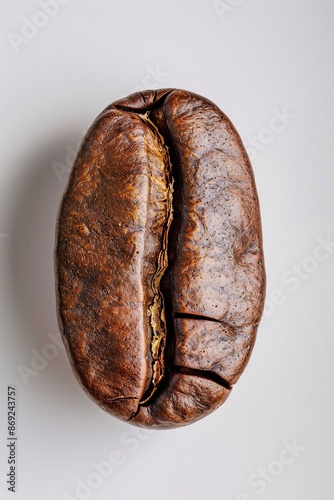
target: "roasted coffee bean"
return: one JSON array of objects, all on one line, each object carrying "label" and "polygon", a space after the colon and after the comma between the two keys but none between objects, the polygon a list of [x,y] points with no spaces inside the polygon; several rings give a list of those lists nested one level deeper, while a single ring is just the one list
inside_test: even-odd
[{"label": "roasted coffee bean", "polygon": [[263,309],[265,284],[259,204],[250,162],[238,134],[227,117],[209,100],[184,90],[164,89],[133,94],[108,106],[96,119],[81,145],[60,209],[57,233],[56,256],[58,309],[63,338],[75,372],[87,392],[101,407],[115,416],[136,425],[154,428],[173,428],[191,423],[207,415],[223,403],[248,362]]}]

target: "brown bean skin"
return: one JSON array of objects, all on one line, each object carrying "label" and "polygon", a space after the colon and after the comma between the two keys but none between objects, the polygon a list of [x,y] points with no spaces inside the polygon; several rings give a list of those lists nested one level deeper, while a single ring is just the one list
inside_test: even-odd
[{"label": "brown bean skin", "polygon": [[96,119],[82,143],[60,208],[55,252],[56,262],[58,314],[64,341],[75,373],[86,391],[101,407],[115,416],[136,425],[153,428],[173,428],[191,423],[210,413],[224,402],[247,364],[253,347],[264,304],[265,282],[259,203],[250,162],[238,134],[229,120],[211,101],[187,91],[170,89],[134,94],[107,107]]}]

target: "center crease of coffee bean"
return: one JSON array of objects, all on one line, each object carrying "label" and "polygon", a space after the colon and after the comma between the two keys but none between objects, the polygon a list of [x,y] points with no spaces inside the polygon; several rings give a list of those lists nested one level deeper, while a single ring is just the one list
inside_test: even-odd
[{"label": "center crease of coffee bean", "polygon": [[164,352],[166,345],[167,329],[164,298],[160,288],[160,282],[168,266],[168,241],[169,231],[173,218],[173,187],[174,181],[172,175],[172,168],[169,150],[164,138],[156,126],[149,118],[149,110],[144,114],[138,115],[153,131],[157,137],[160,145],[165,151],[165,159],[166,205],[166,219],[163,226],[162,239],[162,246],[158,256],[157,267],[152,280],[152,288],[154,295],[153,301],[149,308],[148,313],[153,333],[150,349],[153,361],[152,365],[153,373],[151,382],[147,390],[138,404],[145,404],[150,400],[157,389],[164,376]]}]

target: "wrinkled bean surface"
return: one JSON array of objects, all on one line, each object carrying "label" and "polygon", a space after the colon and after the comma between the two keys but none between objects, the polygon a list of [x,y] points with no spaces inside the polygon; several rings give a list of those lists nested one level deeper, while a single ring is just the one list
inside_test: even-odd
[{"label": "wrinkled bean surface", "polygon": [[265,283],[258,198],[248,157],[236,131],[227,117],[210,100],[183,90],[164,89],[133,94],[107,107],[92,125],[81,146],[60,209],[57,233],[56,256],[58,311],[63,336],[75,373],[86,391],[101,407],[117,417],[137,425],[154,428],[171,428],[188,424],[208,414],[223,403],[248,362],[263,308]]}]

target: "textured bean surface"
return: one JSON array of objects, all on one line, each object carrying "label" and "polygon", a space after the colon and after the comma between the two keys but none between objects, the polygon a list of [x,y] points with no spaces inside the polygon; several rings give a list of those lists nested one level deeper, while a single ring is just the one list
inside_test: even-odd
[{"label": "textured bean surface", "polygon": [[98,117],[86,135],[77,158],[60,208],[56,248],[58,311],[64,340],[76,374],[87,392],[99,405],[116,416],[137,425],[158,428],[170,428],[188,424],[206,415],[223,403],[248,362],[263,309],[265,282],[258,200],[251,167],[240,138],[228,118],[212,103],[204,98],[186,91],[165,89],[134,94],[111,105]]}]

